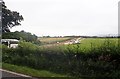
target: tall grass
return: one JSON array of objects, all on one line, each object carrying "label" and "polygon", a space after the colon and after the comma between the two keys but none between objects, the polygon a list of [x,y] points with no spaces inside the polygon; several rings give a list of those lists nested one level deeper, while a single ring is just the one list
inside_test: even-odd
[{"label": "tall grass", "polygon": [[111,40],[107,39],[109,40],[105,40],[99,45],[95,45],[97,44],[90,43],[89,49],[83,46],[79,44],[75,45],[61,46],[56,47],[44,48],[37,46],[31,43],[25,42],[20,42],[18,48],[14,49],[3,46],[3,62],[8,63],[24,66],[26,66],[37,69],[48,70],[57,73],[62,73],[76,77],[114,77],[119,78],[120,76],[120,47],[118,46],[118,42],[113,42],[115,41]]}]

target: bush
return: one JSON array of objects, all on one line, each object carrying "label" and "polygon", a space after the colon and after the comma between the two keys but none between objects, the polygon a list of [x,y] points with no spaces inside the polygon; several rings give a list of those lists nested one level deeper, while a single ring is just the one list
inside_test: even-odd
[{"label": "bush", "polygon": [[39,40],[38,41],[38,37],[34,34],[28,33],[30,32],[20,31],[21,32],[16,31],[14,32],[3,33],[2,36],[3,39],[15,39],[22,40],[27,42],[31,42],[35,44],[40,45],[41,44]]},{"label": "bush", "polygon": [[81,46],[77,45],[64,46],[60,47],[53,47],[55,48],[50,47],[50,49],[46,47],[47,48],[43,48],[28,42],[20,42],[18,48],[14,49],[10,48],[5,48],[7,47],[3,46],[3,62],[19,65],[28,66],[37,69],[43,69],[52,71],[58,73],[64,73],[68,74],[72,76],[79,77],[118,77],[119,79],[120,75],[120,54],[120,48],[114,43],[107,41],[105,43],[98,47],[94,47],[94,45],[93,44],[93,49],[85,51],[82,48],[81,50]]}]

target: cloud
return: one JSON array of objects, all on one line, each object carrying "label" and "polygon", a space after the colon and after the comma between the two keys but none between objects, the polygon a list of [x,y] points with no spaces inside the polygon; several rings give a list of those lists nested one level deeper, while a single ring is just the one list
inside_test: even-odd
[{"label": "cloud", "polygon": [[4,0],[6,1],[6,5],[11,9],[20,12],[20,14],[22,14],[25,20],[22,22],[22,26],[13,28],[12,31],[24,29],[23,30],[29,31],[38,35],[67,35],[65,34],[72,35],[77,34],[82,35],[80,34],[90,35],[94,35],[104,33],[104,34],[108,34],[117,33],[118,29],[118,21],[117,23],[118,14],[117,16],[118,10],[116,5],[117,3],[117,1],[113,0],[15,0],[9,1],[11,0]]}]

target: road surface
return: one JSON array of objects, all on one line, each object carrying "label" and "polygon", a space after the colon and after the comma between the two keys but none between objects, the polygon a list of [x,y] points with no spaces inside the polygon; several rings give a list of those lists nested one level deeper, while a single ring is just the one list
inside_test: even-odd
[{"label": "road surface", "polygon": [[0,76],[2,76],[2,79],[34,79],[30,76],[29,76],[17,73],[6,70],[0,69],[1,75]]}]

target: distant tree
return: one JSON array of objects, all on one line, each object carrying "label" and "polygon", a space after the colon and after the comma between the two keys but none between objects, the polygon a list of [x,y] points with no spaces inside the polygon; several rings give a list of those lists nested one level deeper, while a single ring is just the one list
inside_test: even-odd
[{"label": "distant tree", "polygon": [[6,3],[2,1],[0,4],[2,4],[2,32],[10,32],[10,28],[11,28],[17,25],[22,25],[20,23],[23,19],[22,15],[20,15],[17,11],[13,11],[9,10],[5,4]]},{"label": "distant tree", "polygon": [[25,32],[23,29],[22,31],[18,32],[20,31],[10,32],[6,32],[2,33],[2,38],[5,39],[14,39],[23,40],[27,42],[31,42],[35,44],[40,44],[40,41],[36,38],[39,38],[34,34],[32,34],[28,32]]}]

